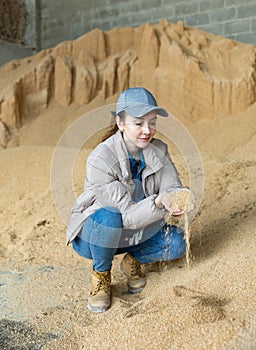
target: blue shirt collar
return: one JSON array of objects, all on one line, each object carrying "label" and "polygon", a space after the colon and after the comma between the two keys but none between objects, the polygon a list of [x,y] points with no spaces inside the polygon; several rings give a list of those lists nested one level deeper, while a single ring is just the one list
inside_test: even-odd
[{"label": "blue shirt collar", "polygon": [[137,160],[128,152],[129,159],[131,168],[132,176],[133,178],[137,178],[141,173],[146,166],[146,165],[143,154],[142,150],[140,150],[139,155],[139,160]]}]

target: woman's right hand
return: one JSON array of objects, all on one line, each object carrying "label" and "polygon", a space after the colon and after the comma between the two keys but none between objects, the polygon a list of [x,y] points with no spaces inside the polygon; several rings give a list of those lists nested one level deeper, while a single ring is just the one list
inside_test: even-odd
[{"label": "woman's right hand", "polygon": [[155,205],[158,209],[162,209],[164,206],[162,200],[162,196],[161,194],[159,195],[155,198]]},{"label": "woman's right hand", "polygon": [[189,212],[195,209],[195,199],[194,195],[192,191],[186,188],[180,188],[169,192],[165,192],[158,195],[155,199],[155,204],[157,208],[163,208],[163,207],[173,215],[177,216],[180,215],[184,214],[184,212]]}]

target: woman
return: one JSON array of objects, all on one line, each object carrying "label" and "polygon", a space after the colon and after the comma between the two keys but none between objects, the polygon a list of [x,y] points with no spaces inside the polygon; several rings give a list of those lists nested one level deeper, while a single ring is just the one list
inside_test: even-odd
[{"label": "woman", "polygon": [[132,293],[140,292],[146,286],[146,278],[141,270],[141,265],[146,263],[180,258],[184,254],[186,247],[183,230],[175,226],[166,225],[164,218],[168,211],[175,215],[180,215],[184,213],[183,208],[174,209],[173,204],[168,201],[167,192],[183,189],[175,167],[168,153],[166,144],[155,138],[157,116],[168,117],[167,110],[158,107],[155,99],[149,91],[143,88],[137,87],[125,90],[121,93],[116,104],[116,111],[112,112],[116,121],[113,131],[91,153],[87,159],[86,176],[84,191],[78,198],[73,208],[67,234],[68,243],[72,242],[73,249],[81,256],[92,260],[93,269],[92,274],[92,286],[88,302],[88,309],[93,312],[104,312],[111,306],[111,268],[114,255],[125,253],[120,266],[121,270],[126,276],[129,289]]}]

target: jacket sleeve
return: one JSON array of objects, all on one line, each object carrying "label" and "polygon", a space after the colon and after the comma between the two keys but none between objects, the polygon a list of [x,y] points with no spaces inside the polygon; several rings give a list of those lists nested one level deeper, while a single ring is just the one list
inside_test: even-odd
[{"label": "jacket sleeve", "polygon": [[96,197],[96,200],[101,207],[114,207],[121,212],[123,221],[123,227],[131,229],[139,229],[164,218],[165,212],[155,207],[154,198],[155,200],[155,195],[153,194],[137,203],[133,202],[131,195],[134,185],[132,180],[125,180],[126,177],[118,178],[118,174],[120,174],[120,165],[109,149],[108,152],[99,152],[91,154],[87,161],[87,172],[86,187],[92,189]]}]

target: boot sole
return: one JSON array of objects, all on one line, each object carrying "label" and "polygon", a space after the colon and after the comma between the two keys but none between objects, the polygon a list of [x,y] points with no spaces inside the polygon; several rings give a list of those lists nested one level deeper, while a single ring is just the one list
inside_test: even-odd
[{"label": "boot sole", "polygon": [[87,309],[92,312],[97,313],[102,313],[106,311],[110,308],[111,305],[107,306],[109,307],[104,308],[100,308],[94,307],[89,304],[87,304]]},{"label": "boot sole", "polygon": [[131,288],[128,284],[128,289],[129,287],[128,292],[128,293],[133,294],[139,293],[142,292],[145,287],[137,288],[135,289]]}]

